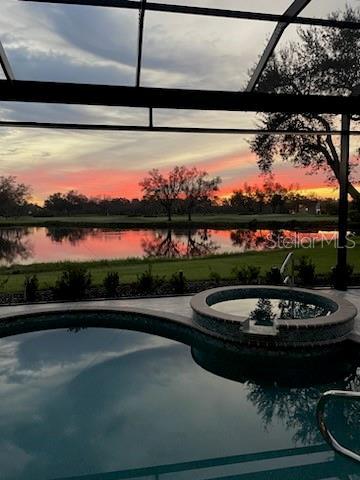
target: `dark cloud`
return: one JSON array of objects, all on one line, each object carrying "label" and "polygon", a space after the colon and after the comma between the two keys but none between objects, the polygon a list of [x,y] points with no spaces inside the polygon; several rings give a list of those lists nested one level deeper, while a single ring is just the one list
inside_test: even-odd
[{"label": "dark cloud", "polygon": [[23,46],[11,47],[7,49],[9,58],[18,79],[28,80],[89,83],[133,85],[135,76],[135,69],[126,66],[107,63],[97,63],[85,58],[81,61],[68,53],[63,53],[53,50],[45,52],[36,51],[32,51],[28,48]]}]

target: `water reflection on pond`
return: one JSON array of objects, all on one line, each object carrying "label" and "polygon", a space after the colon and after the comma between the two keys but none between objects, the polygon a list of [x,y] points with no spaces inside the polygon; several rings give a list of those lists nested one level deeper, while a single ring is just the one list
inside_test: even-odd
[{"label": "water reflection on pond", "polygon": [[5,265],[68,260],[92,260],[116,258],[141,257],[163,257],[170,258],[193,257],[222,253],[270,250],[274,248],[291,247],[302,245],[307,246],[317,241],[331,241],[336,239],[336,233],[320,231],[312,232],[296,232],[288,230],[252,230],[232,229],[226,230],[204,229],[168,229],[128,230],[100,228],[33,227],[28,228],[0,228],[0,264]]}]

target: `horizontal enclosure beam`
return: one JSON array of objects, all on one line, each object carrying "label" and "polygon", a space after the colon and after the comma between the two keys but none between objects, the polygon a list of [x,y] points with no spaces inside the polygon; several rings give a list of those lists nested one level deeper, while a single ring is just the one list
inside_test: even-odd
[{"label": "horizontal enclosure beam", "polygon": [[[290,15],[286,15],[256,12],[243,11],[213,8],[185,5],[167,4],[147,2],[146,10],[150,11],[176,13],[226,18],[233,18],[251,20],[277,22],[306,25],[352,29],[360,29],[360,23],[351,21],[343,21],[331,19],[326,19],[306,17],[295,17]],[[121,8],[139,10],[139,2],[132,0],[20,0],[27,2],[90,6]]]},{"label": "horizontal enclosure beam", "polygon": [[230,111],[273,112],[300,113],[306,112],[339,114],[343,113],[360,114],[360,97],[345,97],[341,96],[270,94],[258,92],[244,92],[210,91],[193,90],[114,86],[71,83],[20,81],[16,80],[12,82],[0,79],[0,101],[50,103],[115,106],[149,108]]},{"label": "horizontal enclosure beam", "polygon": [[[42,122],[30,122],[0,121],[0,127],[17,128],[54,129],[63,130],[77,130],[100,131],[123,131],[146,132],[171,133],[218,134],[255,135],[261,134],[268,135],[315,136],[316,135],[324,136],[324,135],[340,136],[344,133],[340,130],[326,131],[328,130],[315,130],[311,131],[301,130],[267,130],[240,128],[193,127],[177,127],[155,126],[127,125],[95,124],[64,123]],[[350,131],[349,134],[355,136],[360,136],[360,131]]]}]

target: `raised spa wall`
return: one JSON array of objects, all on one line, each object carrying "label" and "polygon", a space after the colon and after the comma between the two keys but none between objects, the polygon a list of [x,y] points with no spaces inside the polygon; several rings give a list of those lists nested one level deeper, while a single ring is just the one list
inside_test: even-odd
[{"label": "raised spa wall", "polygon": [[[194,322],[205,328],[232,340],[248,345],[276,348],[311,347],[322,345],[328,345],[341,342],[347,339],[353,330],[354,320],[357,313],[355,306],[346,300],[332,297],[323,293],[318,293],[311,290],[283,287],[249,286],[247,287],[227,287],[209,290],[194,296],[191,301]],[[309,319],[276,320],[273,327],[250,325],[250,321],[245,317],[223,313],[210,307],[220,302],[246,298],[256,298],[261,297],[291,300],[317,304],[329,308],[331,314]]]}]

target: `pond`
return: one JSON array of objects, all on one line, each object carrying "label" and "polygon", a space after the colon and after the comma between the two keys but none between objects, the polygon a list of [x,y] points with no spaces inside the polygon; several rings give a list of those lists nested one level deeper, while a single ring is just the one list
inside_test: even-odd
[{"label": "pond", "polygon": [[260,251],[284,247],[309,246],[316,241],[331,242],[337,238],[336,232],[326,231],[298,232],[287,230],[254,230],[232,229],[226,230],[204,229],[188,230],[180,229],[166,230],[162,229],[130,230],[98,228],[29,227],[31,228],[0,228],[0,265],[27,264],[35,262],[78,261],[136,257],[162,257],[171,258],[192,257],[234,252],[239,253],[250,251]]},{"label": "pond", "polygon": [[[78,331],[59,330],[28,333],[0,339],[0,454],[1,478],[15,480],[63,479],[102,480],[133,478],[186,479],[228,478],[265,480],[271,478],[291,480],[359,478],[360,466],[335,455],[324,442],[318,430],[315,416],[316,406],[321,393],[331,388],[358,390],[360,385],[356,359],[347,371],[330,381],[327,376],[310,385],[304,385],[299,375],[295,375],[291,386],[279,385],[266,375],[233,380],[211,373],[199,366],[194,359],[199,356],[187,346],[149,334],[109,329],[86,329]],[[329,405],[328,423],[344,444],[355,449],[360,447],[358,435],[359,403]]]}]

